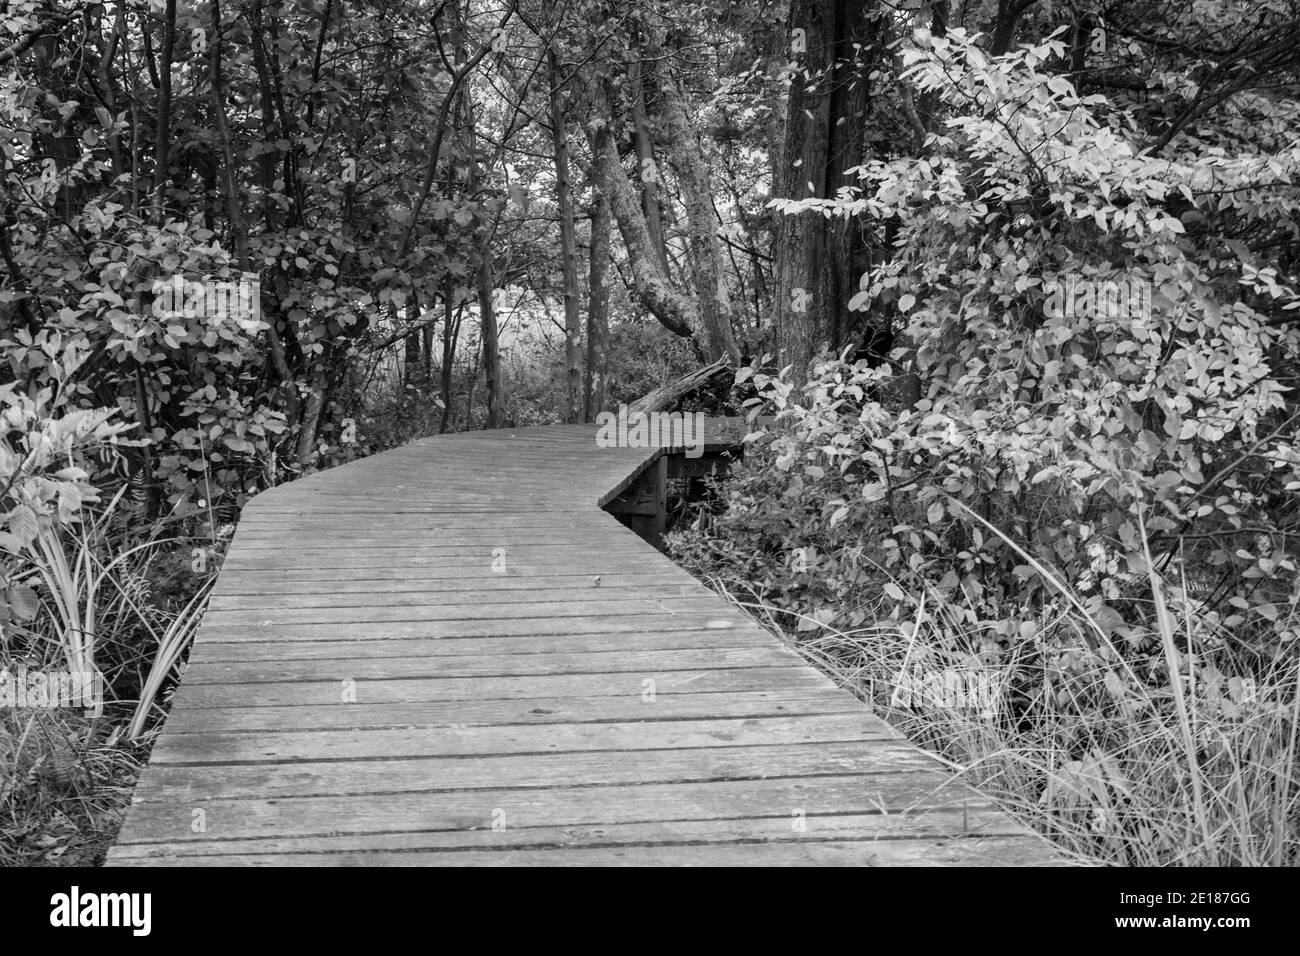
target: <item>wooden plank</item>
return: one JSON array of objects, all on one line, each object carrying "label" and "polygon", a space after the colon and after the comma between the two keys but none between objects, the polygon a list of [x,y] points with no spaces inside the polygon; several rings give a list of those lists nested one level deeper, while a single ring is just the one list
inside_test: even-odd
[{"label": "wooden plank", "polygon": [[499,621],[523,618],[604,618],[655,614],[708,616],[718,608],[715,597],[646,596],[629,600],[592,599],[534,603],[456,603],[425,605],[404,605],[324,607],[254,608],[207,611],[205,620],[218,627],[229,625],[254,625],[264,627],[280,624],[321,623],[361,623],[481,620],[485,619]]},{"label": "wooden plank", "polygon": [[120,844],[298,836],[323,836],[341,832],[404,832],[444,829],[491,828],[495,819],[507,827],[554,826],[690,819],[732,819],[740,817],[778,817],[788,826],[796,812],[808,817],[844,813],[889,813],[941,808],[960,810],[963,805],[988,806],[949,775],[913,772],[677,784],[639,784],[592,787],[451,791],[385,794],[381,801],[373,795],[312,797],[285,799],[205,800],[202,805],[206,830],[198,834],[192,829],[194,804],[188,800],[134,804],[119,837]]},{"label": "wooden plank", "polygon": [[508,677],[477,677],[369,680],[355,681],[343,674],[336,680],[313,682],[267,682],[236,684],[216,684],[184,683],[177,695],[177,704],[192,707],[222,707],[237,699],[246,706],[263,706],[279,704],[344,704],[345,695],[355,695],[356,703],[506,699],[563,696],[628,696],[639,698],[652,686],[656,699],[675,692],[710,693],[763,690],[779,688],[830,689],[830,680],[803,665],[777,668],[749,668],[601,674],[578,674]]},{"label": "wooden plank", "polygon": [[373,659],[395,657],[491,657],[600,653],[621,655],[632,652],[748,648],[770,646],[756,641],[752,633],[733,630],[692,631],[635,633],[621,635],[599,634],[567,634],[494,638],[393,639],[250,642],[224,642],[214,639],[205,640],[195,647],[190,656],[191,664],[221,661],[268,661]]},{"label": "wooden plank", "polygon": [[[569,751],[631,751],[847,741],[900,740],[896,732],[877,717],[861,712],[811,716],[718,718],[696,720],[533,725],[455,726],[428,728],[416,735],[405,730],[330,731],[164,735],[155,746],[150,762],[157,764],[281,763],[291,761],[374,759],[384,757],[466,757],[506,754],[551,754]],[[655,705],[646,703],[648,714]]]},{"label": "wooden plank", "polygon": [[[507,530],[496,543],[489,539],[480,544],[442,543],[437,541],[397,543],[390,546],[344,547],[340,556],[338,546],[327,544],[234,553],[226,559],[229,566],[258,566],[261,561],[283,566],[287,551],[292,554],[295,565],[311,568],[318,561],[344,557],[348,559],[347,567],[353,564],[376,563],[382,565],[389,562],[418,563],[423,559],[451,558],[453,563],[478,558],[489,566],[497,547],[504,547],[532,561],[539,561],[548,557],[554,562],[594,551],[590,543],[559,539],[547,542],[515,542],[510,537]],[[644,544],[629,532],[620,537],[615,548],[601,548],[601,554],[644,555]],[[338,566],[331,563],[322,563],[321,567]]]},{"label": "wooden plank", "polygon": [[1022,836],[1022,830],[1001,813],[987,807],[969,805],[960,809],[928,809],[906,814],[838,814],[797,818],[776,816],[732,819],[676,820],[531,827],[512,826],[500,831],[487,827],[455,830],[430,830],[394,833],[384,832],[303,837],[193,841],[182,844],[143,843],[118,846],[113,852],[118,861],[156,859],[174,854],[190,860],[206,855],[255,855],[264,856],[309,854],[314,857],[361,851],[402,852],[544,848],[705,845],[749,842],[776,843],[942,838],[954,839],[996,836]]},{"label": "wooden plank", "polygon": [[[258,623],[290,613],[312,613],[327,616],[336,611],[358,612],[382,603],[387,613],[394,615],[404,609],[460,609],[490,604],[497,607],[515,606],[534,609],[523,616],[537,616],[550,607],[563,616],[573,616],[572,611],[586,609],[589,613],[595,605],[624,605],[624,613],[637,613],[650,608],[659,611],[677,606],[676,602],[710,599],[691,585],[665,585],[658,595],[633,588],[604,587],[588,581],[578,589],[501,589],[476,591],[465,588],[446,591],[391,591],[379,602],[371,595],[353,592],[306,594],[281,593],[269,590],[259,594],[231,595],[223,592],[210,610],[215,625],[218,619],[231,623],[234,615],[248,614],[248,623]],[[261,612],[275,612],[269,617]]]},{"label": "wooden plank", "polygon": [[[457,568],[485,575],[497,573],[492,563],[503,555],[493,553],[493,548],[427,548],[386,553],[330,549],[320,549],[294,554],[299,567],[324,569],[331,568],[366,570],[384,568],[394,563],[431,569]],[[586,546],[542,546],[510,545],[507,540],[501,544],[508,565],[548,568],[563,567],[591,574],[602,574],[607,570],[633,571],[645,559],[631,542],[597,552]],[[234,553],[227,557],[223,567],[253,570],[273,568],[283,564],[285,555],[274,553],[243,554]]]},{"label": "wooden plank", "polygon": [[857,772],[869,764],[873,773],[897,773],[911,770],[935,772],[938,763],[908,743],[897,741],[838,743],[649,750],[637,753],[593,751],[538,754],[476,756],[472,759],[428,758],[312,761],[204,766],[178,766],[162,762],[147,787],[138,791],[138,802],[274,798],[435,791],[497,788],[505,780],[515,787],[597,786],[637,783],[682,783],[838,775]]},{"label": "wooden plank", "polygon": [[201,657],[189,664],[184,677],[190,684],[339,680],[341,675],[357,680],[572,674],[655,673],[670,669],[719,669],[780,667],[800,664],[803,660],[791,651],[774,646],[755,645],[737,648],[674,649],[669,651],[602,651],[491,656],[445,655],[391,656],[296,659],[263,659],[252,661],[221,661]]},{"label": "wooden plank", "polygon": [[[596,585],[595,576],[600,575],[600,586],[605,586],[605,581],[645,573],[648,578],[673,577],[682,583],[693,580],[686,572],[665,562],[619,555],[600,562],[532,563],[522,561],[508,547],[502,561],[486,565],[482,562],[462,562],[434,569],[427,565],[401,564],[385,567],[301,568],[291,571],[269,568],[222,567],[217,589],[224,590],[227,575],[236,583],[263,580],[270,590],[276,590],[282,581],[309,578],[314,582],[327,587],[338,581],[374,582],[420,582],[428,589],[476,587],[486,588],[509,587],[506,582],[514,580],[567,578],[568,586]],[[401,588],[410,588],[410,583],[401,583]],[[376,592],[383,592],[382,586],[376,586]]]},{"label": "wooden plank", "polygon": [[[258,517],[290,522],[330,521],[331,525],[343,527],[350,523],[376,527],[402,527],[404,520],[423,523],[433,523],[445,518],[452,519],[478,516],[488,518],[513,515],[529,518],[538,515],[538,508],[530,505],[518,505],[503,496],[502,500],[484,505],[471,505],[453,502],[437,507],[430,505],[408,509],[398,502],[386,509],[370,508],[361,511],[346,504],[335,505],[325,501],[314,507],[304,502],[272,506],[264,504],[256,513]],[[584,499],[548,502],[545,511],[551,515],[591,515],[591,504]]]},{"label": "wooden plank", "polygon": [[[466,604],[481,605],[489,602],[495,606],[510,604],[567,605],[589,604],[594,601],[653,603],[668,599],[695,599],[716,601],[716,597],[694,582],[673,584],[667,583],[650,590],[636,585],[607,585],[602,577],[599,583],[589,580],[580,587],[482,590],[459,589],[386,592],[381,603],[387,608],[410,607],[453,607]],[[235,612],[264,609],[328,609],[373,607],[377,603],[373,592],[284,593],[267,589],[259,594],[230,595],[227,591],[215,596],[209,607],[209,612]]]},{"label": "wooden plank", "polygon": [[507,593],[521,591],[544,593],[586,591],[590,588],[601,588],[600,594],[621,592],[634,588],[654,589],[673,594],[698,593],[704,586],[678,569],[667,571],[653,569],[639,576],[631,573],[603,573],[598,583],[590,574],[510,574],[474,575],[469,578],[442,576],[433,585],[424,571],[413,577],[397,577],[391,572],[380,572],[381,577],[326,577],[316,571],[274,572],[223,571],[218,582],[218,596],[224,601],[232,597],[251,598],[269,595],[306,601],[317,595],[337,596],[339,600],[354,594],[388,603],[391,595],[407,593],[439,596],[468,591],[476,592],[463,600],[505,600]]},{"label": "wooden plank", "polygon": [[547,616],[512,619],[475,619],[432,621],[348,622],[341,623],[227,624],[205,623],[200,639],[210,636],[225,642],[261,642],[300,639],[319,639],[326,634],[341,639],[446,638],[463,638],[477,636],[543,635],[605,633],[636,633],[652,630],[667,632],[724,629],[759,633],[754,623],[721,609],[713,614],[641,614],[562,618]]},{"label": "wooden plank", "polygon": [[[410,547],[395,539],[393,531],[358,529],[369,533],[358,533],[348,530],[323,530],[312,533],[305,529],[292,531],[257,531],[251,534],[241,534],[239,541],[241,550],[254,551],[268,550],[282,552],[313,547],[347,547],[355,550],[378,548],[386,550]],[[557,523],[529,528],[480,526],[472,530],[457,531],[444,529],[418,533],[421,545],[434,544],[440,547],[452,546],[492,544],[504,536],[514,543],[544,544],[572,542],[576,532],[587,531],[604,535],[607,529],[594,525],[583,528],[566,527]]]},{"label": "wooden plank", "polygon": [[1064,860],[1045,859],[1042,841],[1034,837],[993,837],[852,841],[767,842],[732,844],[522,849],[446,852],[370,852],[327,854],[290,854],[274,859],[252,855],[239,855],[186,857],[182,865],[193,866],[435,866],[571,866],[575,867],[648,866],[973,866],[1023,866],[1066,865]]},{"label": "wooden plank", "polygon": [[657,695],[652,709],[638,696],[580,697],[576,696],[437,701],[304,705],[229,706],[174,709],[165,726],[168,734],[256,731],[403,729],[411,731],[454,724],[460,726],[635,721],[670,721],[715,716],[721,708],[732,718],[861,713],[861,704],[847,695],[831,693],[824,688],[782,688],[756,691],[729,691],[721,704],[715,694],[682,692]]}]

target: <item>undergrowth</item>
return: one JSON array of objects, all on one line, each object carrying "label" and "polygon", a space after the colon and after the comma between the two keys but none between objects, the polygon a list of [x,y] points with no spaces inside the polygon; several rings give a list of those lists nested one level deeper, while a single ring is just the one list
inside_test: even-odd
[{"label": "undergrowth", "polygon": [[1300,587],[1290,523],[1297,487],[1287,414],[1246,454],[1226,446],[1191,450],[1207,475],[1170,476],[1165,459],[1089,489],[1056,479],[1071,447],[1024,440],[1024,422],[1050,420],[1049,406],[980,412],[969,443],[958,409],[891,410],[888,376],[861,366],[822,365],[799,399],[781,380],[759,376],[755,409],[776,413],[775,424],[749,435],[744,460],[686,527],[669,536],[669,547],[686,567],[787,636],[791,644],[916,742],[1073,857],[1104,864],[1179,866],[1288,866],[1300,863]]}]

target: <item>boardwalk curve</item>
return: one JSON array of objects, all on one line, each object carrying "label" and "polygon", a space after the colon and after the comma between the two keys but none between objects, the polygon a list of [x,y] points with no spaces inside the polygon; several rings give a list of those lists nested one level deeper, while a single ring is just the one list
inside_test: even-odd
[{"label": "boardwalk curve", "polygon": [[108,862],[112,865],[796,864],[929,865],[1060,863],[1047,843],[1008,818],[791,651],[600,508],[657,462],[659,449],[597,447],[593,425],[458,434],[426,439],[259,494],[245,509],[167,720]]}]

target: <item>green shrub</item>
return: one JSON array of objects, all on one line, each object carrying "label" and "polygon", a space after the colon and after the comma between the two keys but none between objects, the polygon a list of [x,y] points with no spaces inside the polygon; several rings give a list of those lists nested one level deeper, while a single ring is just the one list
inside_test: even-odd
[{"label": "green shrub", "polygon": [[[686,564],[792,634],[802,649],[903,725],[914,738],[938,750],[1078,854],[1119,862],[1284,862],[1296,854],[1296,675],[1300,601],[1286,534],[1276,534],[1275,574],[1250,573],[1255,563],[1239,565],[1227,586],[1205,547],[1172,547],[1151,529],[1147,514],[1162,506],[1160,468],[1112,497],[1036,476],[1062,462],[1062,444],[1027,440],[1047,410],[1042,407],[961,413],[960,396],[940,393],[917,410],[899,410],[871,396],[888,396],[892,384],[883,370],[831,361],[820,366],[800,397],[781,377],[754,375],[764,411],[776,414],[772,429],[753,433],[711,519],[671,539]],[[977,708],[925,699],[900,709],[899,694],[916,674],[978,678],[985,697]],[[1254,528],[1269,526],[1270,502],[1238,496],[1242,514]],[[1108,524],[1097,517],[1119,511],[1126,519]],[[1194,583],[1220,580],[1214,591]]]}]

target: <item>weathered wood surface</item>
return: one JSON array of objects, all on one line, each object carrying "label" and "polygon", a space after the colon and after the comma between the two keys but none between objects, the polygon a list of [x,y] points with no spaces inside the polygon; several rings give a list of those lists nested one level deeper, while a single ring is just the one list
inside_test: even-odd
[{"label": "weathered wood surface", "polygon": [[599,510],[656,459],[657,449],[596,447],[594,425],[446,435],[317,474],[258,496],[245,510],[176,697],[108,863],[112,865],[709,865],[1033,865],[1063,863],[1047,844],[1004,815],[765,631]]}]

